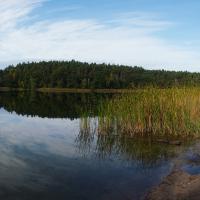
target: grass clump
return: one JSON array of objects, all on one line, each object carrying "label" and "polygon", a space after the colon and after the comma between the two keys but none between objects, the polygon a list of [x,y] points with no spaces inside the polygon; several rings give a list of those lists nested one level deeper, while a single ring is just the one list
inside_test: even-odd
[{"label": "grass clump", "polygon": [[159,89],[152,88],[148,89],[135,90],[135,92],[121,95],[114,98],[105,103],[101,106],[99,110],[98,126],[100,133],[105,133],[111,130],[115,129],[115,131],[132,136],[144,136],[148,135],[157,136],[175,136],[180,137],[195,136],[200,133],[200,88],[181,88]]}]

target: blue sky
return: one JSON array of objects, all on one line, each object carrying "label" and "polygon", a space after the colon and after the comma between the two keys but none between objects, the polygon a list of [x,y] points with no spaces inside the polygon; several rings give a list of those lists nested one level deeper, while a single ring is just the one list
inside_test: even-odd
[{"label": "blue sky", "polygon": [[73,59],[82,61],[102,63],[100,62],[131,65],[138,65],[150,69],[162,69],[177,70],[200,71],[200,50],[199,43],[200,27],[198,26],[200,1],[196,0],[134,0],[47,0],[7,0],[5,1],[0,1],[0,65],[2,68],[10,64],[26,61],[53,60],[68,60]]}]

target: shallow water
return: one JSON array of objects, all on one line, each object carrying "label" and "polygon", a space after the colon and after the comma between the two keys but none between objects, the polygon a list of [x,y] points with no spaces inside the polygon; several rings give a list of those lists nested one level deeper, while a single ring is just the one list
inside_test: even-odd
[{"label": "shallow water", "polygon": [[[179,147],[153,143],[147,140],[119,137],[115,135],[101,135],[97,134],[96,126],[97,109],[99,104],[107,98],[114,98],[110,95],[80,94],[50,94],[32,93],[28,94],[22,93],[1,93],[0,98],[0,199],[30,200],[34,199],[53,199],[94,200],[108,200],[141,199],[148,190],[159,183],[170,171],[174,165],[174,160],[181,154],[188,151],[188,147],[184,146]],[[84,127],[82,117],[83,113],[90,118],[90,127]],[[187,169],[187,163],[183,166]]]}]

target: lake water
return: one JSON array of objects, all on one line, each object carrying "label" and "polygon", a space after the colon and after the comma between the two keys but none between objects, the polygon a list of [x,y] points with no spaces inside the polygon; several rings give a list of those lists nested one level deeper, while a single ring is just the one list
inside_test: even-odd
[{"label": "lake water", "polygon": [[[135,139],[126,137],[119,137],[115,134],[107,135],[101,135],[97,133],[96,125],[97,109],[99,104],[107,98],[113,98],[112,95],[78,94],[50,94],[32,93],[28,94],[24,93],[0,93],[0,199],[25,200],[45,199],[49,200],[54,199],[64,200],[68,199],[77,200],[120,200],[141,199],[147,191],[160,182],[170,171],[179,156],[191,151],[186,145],[179,147],[153,143],[148,140]],[[90,126],[85,126],[83,115],[90,118]],[[200,170],[191,168],[188,162],[184,167],[187,170],[193,172]]]}]

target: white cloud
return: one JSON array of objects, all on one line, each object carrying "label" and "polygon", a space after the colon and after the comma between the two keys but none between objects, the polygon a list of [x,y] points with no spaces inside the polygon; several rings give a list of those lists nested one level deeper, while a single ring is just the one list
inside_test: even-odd
[{"label": "white cloud", "polygon": [[[22,61],[62,59],[66,60],[74,59],[82,61],[94,62],[104,62],[120,64],[137,65],[152,68],[161,68],[179,70],[199,71],[198,66],[200,66],[200,61],[198,53],[194,51],[185,49],[181,46],[177,46],[155,36],[157,32],[170,27],[173,24],[167,21],[158,20],[150,15],[143,13],[138,13],[122,15],[117,18],[108,20],[107,22],[100,22],[94,19],[84,20],[78,20],[68,19],[60,21],[37,21],[28,25],[18,26],[21,21],[29,18],[31,11],[41,4],[44,1],[36,0],[12,0],[0,1],[0,63],[9,63]],[[187,66],[193,66],[190,68]]]},{"label": "white cloud", "polygon": [[18,22],[25,19],[31,11],[43,2],[42,0],[9,0],[3,1],[5,0],[0,0],[0,29],[1,31],[6,30],[10,28],[12,28],[17,25]]}]

